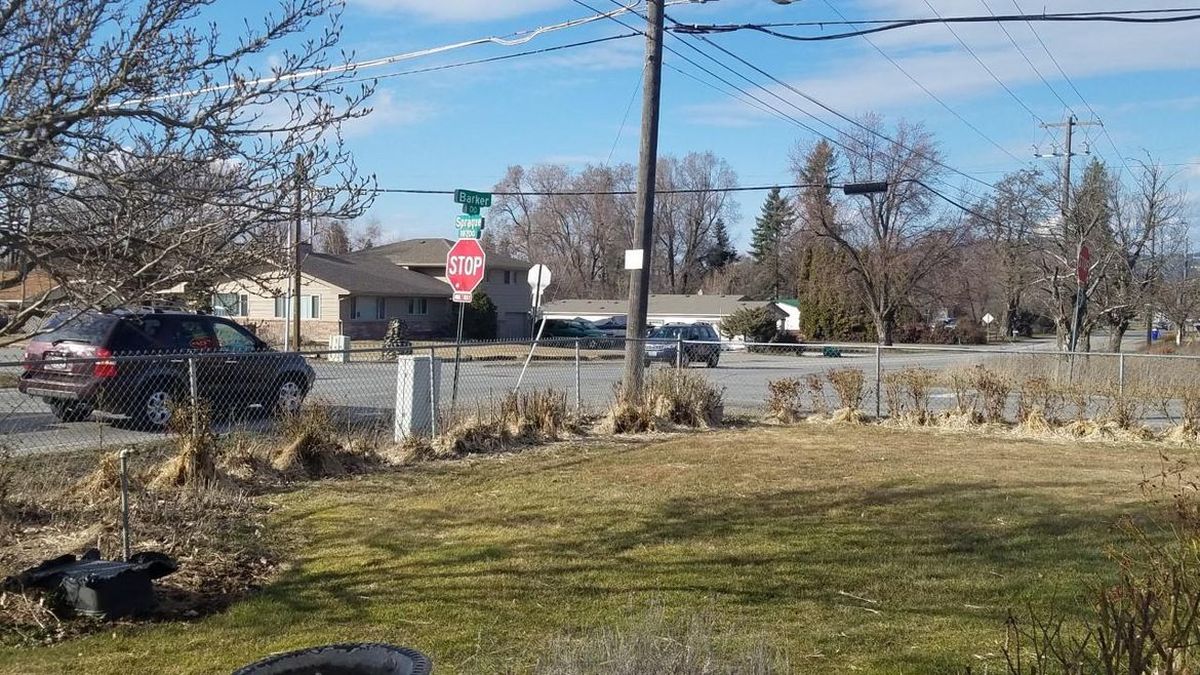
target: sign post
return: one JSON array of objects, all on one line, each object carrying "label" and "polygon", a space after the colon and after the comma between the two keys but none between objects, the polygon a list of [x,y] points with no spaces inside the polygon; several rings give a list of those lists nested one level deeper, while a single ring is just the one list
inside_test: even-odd
[{"label": "sign post", "polygon": [[446,261],[446,277],[453,290],[453,301],[459,304],[459,310],[452,394],[452,406],[456,405],[465,308],[472,301],[474,291],[483,281],[486,270],[486,253],[477,239],[466,238],[458,240],[448,251]]},{"label": "sign post", "polygon": [[985,326],[985,334],[990,341],[990,330],[991,324],[995,321],[995,317],[990,313],[985,313],[985,315],[980,319]]}]

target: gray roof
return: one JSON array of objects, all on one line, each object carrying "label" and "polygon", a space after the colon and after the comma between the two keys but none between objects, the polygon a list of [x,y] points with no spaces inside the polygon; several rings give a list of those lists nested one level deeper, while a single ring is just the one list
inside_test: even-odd
[{"label": "gray roof", "polygon": [[416,297],[448,297],[452,292],[448,284],[436,278],[382,261],[352,257],[341,257],[316,253],[308,253],[302,263],[302,269],[305,274],[343,289],[352,294]]},{"label": "gray roof", "polygon": [[[774,306],[770,301],[750,301],[739,295],[690,295],[650,294],[648,314],[662,316],[726,316],[744,307]],[[592,315],[617,316],[626,314],[628,307],[628,300],[606,300],[565,299],[546,303],[541,311],[548,313],[576,316]]]},{"label": "gray roof", "polygon": [[[401,241],[368,249],[351,255],[351,259],[372,258],[385,260],[395,265],[414,267],[444,267],[447,253],[455,241],[442,238],[428,238]],[[487,254],[487,267],[497,269],[529,270],[531,263],[498,253],[485,246]]]}]

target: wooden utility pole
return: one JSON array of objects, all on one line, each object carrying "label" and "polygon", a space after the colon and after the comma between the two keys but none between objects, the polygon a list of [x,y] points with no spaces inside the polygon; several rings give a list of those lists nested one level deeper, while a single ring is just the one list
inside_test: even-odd
[{"label": "wooden utility pole", "polygon": [[[1075,155],[1073,145],[1073,135],[1075,126],[1086,126],[1101,125],[1098,121],[1080,122],[1074,114],[1070,114],[1065,122],[1054,124],[1042,124],[1043,128],[1065,128],[1065,151],[1062,155],[1064,159],[1061,212],[1064,237],[1072,236],[1069,223],[1071,210],[1071,183],[1072,159]],[[1068,351],[1073,352],[1077,349],[1080,332],[1086,312],[1087,295],[1086,288],[1086,272],[1082,271],[1083,266],[1089,265],[1086,243],[1081,236],[1077,242],[1076,260],[1078,281],[1077,290],[1068,339]],[[1059,156],[1059,153],[1052,153],[1050,157]]]},{"label": "wooden utility pole", "polygon": [[301,319],[302,257],[302,196],[305,170],[303,156],[297,153],[295,165],[295,196],[292,250],[293,264],[292,295],[292,347],[294,351],[302,351],[301,344]]},{"label": "wooden utility pole", "polygon": [[647,319],[651,269],[653,254],[653,222],[655,210],[655,193],[662,73],[664,29],[664,0],[647,0],[646,61],[644,72],[639,176],[636,197],[636,213],[642,259],[640,269],[630,270],[629,305],[627,319],[625,354],[624,388],[630,395],[641,390],[644,372],[644,339]]}]

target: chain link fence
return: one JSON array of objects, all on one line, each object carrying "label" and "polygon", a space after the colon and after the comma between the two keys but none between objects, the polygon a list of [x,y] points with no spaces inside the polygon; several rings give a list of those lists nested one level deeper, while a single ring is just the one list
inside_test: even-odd
[{"label": "chain link fence", "polygon": [[[615,338],[601,341],[543,340],[539,342],[419,343],[404,348],[287,353],[273,352],[229,353],[200,350],[163,354],[97,354],[83,359],[48,350],[37,359],[0,363],[0,435],[13,454],[126,447],[162,440],[164,434],[203,425],[218,433],[273,434],[281,418],[307,405],[321,405],[346,429],[381,438],[394,438],[401,432],[435,433],[453,420],[497,407],[512,393],[553,390],[564,397],[570,410],[586,415],[602,415],[612,405],[623,371],[625,342]],[[1200,357],[1130,354],[1067,354],[1036,348],[879,347],[859,344],[801,345],[642,341],[640,351],[649,369],[686,368],[699,372],[722,391],[726,415],[759,416],[766,412],[769,382],[794,379],[812,409],[835,409],[843,404],[829,377],[838,370],[861,372],[860,408],[865,414],[886,417],[914,407],[939,415],[990,396],[998,417],[1014,422],[1035,398],[1047,414],[1063,419],[1122,415],[1152,428],[1172,426],[1191,415],[1200,397]],[[398,420],[411,425],[415,413],[429,422],[399,429]]]}]

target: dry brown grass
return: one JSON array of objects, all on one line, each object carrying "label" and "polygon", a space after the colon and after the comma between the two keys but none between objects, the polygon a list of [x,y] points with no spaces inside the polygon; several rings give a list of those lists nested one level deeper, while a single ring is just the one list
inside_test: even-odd
[{"label": "dry brown grass", "polygon": [[191,489],[204,489],[212,486],[219,480],[216,461],[218,440],[212,426],[212,408],[205,402],[201,401],[194,404],[181,405],[175,408],[171,417],[171,428],[177,450],[175,456],[165,462],[148,483],[149,489],[158,491],[182,488]]},{"label": "dry brown grass", "polygon": [[402,445],[397,451],[403,462],[424,458],[440,458],[501,452],[535,443],[559,440],[565,433],[578,431],[578,421],[570,415],[566,393],[548,389],[529,393],[509,394],[496,405],[488,408],[481,407],[475,414],[460,418],[452,423],[431,442],[414,440]]},{"label": "dry brown grass", "polygon": [[806,383],[812,403],[812,409],[816,414],[821,415],[828,413],[828,406],[825,395],[824,386],[824,382],[819,374],[813,373],[806,376]]},{"label": "dry brown grass", "polygon": [[934,371],[922,368],[909,368],[885,374],[884,385],[888,403],[888,408],[892,416],[919,425],[927,424],[933,420],[930,407],[932,388],[937,384],[938,376]]},{"label": "dry brown grass", "polygon": [[838,399],[841,410],[852,411],[858,411],[861,407],[865,392],[865,375],[862,370],[854,368],[843,368],[829,371],[826,376]]},{"label": "dry brown grass", "polygon": [[363,471],[381,461],[373,447],[350,443],[347,435],[345,422],[337,417],[331,407],[320,402],[313,402],[307,404],[294,414],[282,416],[279,422],[279,434],[282,440],[271,456],[271,466],[282,475],[291,479],[316,479],[334,477]]},{"label": "dry brown grass", "polygon": [[720,425],[724,413],[722,393],[703,376],[689,370],[661,369],[647,374],[641,391],[630,393],[616,387],[616,401],[599,427],[603,432],[621,434],[666,431],[681,427],[704,429]]}]

